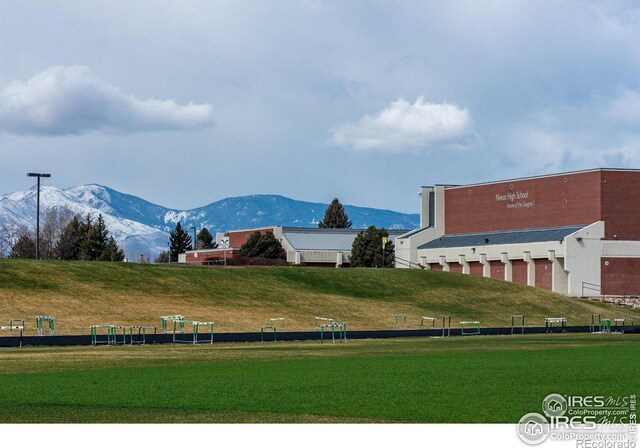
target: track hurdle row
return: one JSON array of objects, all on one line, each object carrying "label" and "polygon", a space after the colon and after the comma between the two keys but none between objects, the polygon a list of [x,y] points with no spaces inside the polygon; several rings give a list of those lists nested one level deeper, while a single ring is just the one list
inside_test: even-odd
[{"label": "track hurdle row", "polygon": [[325,329],[329,329],[331,332],[331,338],[334,345],[336,341],[335,334],[335,330],[338,329],[338,338],[339,342],[347,343],[347,326],[345,322],[332,322],[330,323],[321,325],[320,334],[320,342],[322,343],[324,339],[324,333]]},{"label": "track hurdle row", "polygon": [[[91,340],[91,346],[101,345],[112,346],[119,344],[126,345],[145,345],[147,342],[147,337],[150,336],[150,332],[153,331],[153,343],[156,342],[156,326],[144,326],[138,325],[126,326],[106,324],[107,325],[94,325],[90,326]],[[129,339],[127,342],[127,335]]]}]

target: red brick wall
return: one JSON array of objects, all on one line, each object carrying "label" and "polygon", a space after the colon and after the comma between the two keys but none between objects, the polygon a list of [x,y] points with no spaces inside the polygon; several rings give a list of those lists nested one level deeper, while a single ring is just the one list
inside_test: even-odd
[{"label": "red brick wall", "polygon": [[602,200],[602,218],[605,222],[605,238],[613,239],[615,234],[618,239],[625,239],[640,240],[640,172],[610,171],[603,171],[601,180]]},{"label": "red brick wall", "polygon": [[[234,231],[224,234],[229,237],[229,246],[233,248],[238,248],[242,246],[246,242],[250,235],[254,233],[257,230],[247,230],[243,231]],[[259,230],[260,234],[264,234],[268,232],[273,232],[273,228],[268,228],[270,229],[265,229]]]},{"label": "red brick wall", "polygon": [[476,276],[480,276],[480,278],[483,274],[483,266],[481,263],[477,262],[469,262],[470,275]]},{"label": "red brick wall", "polygon": [[[600,220],[600,171],[594,171],[534,179],[509,181],[499,183],[450,189],[445,190],[445,230],[447,234],[548,227],[571,225],[589,224]],[[496,195],[504,196],[510,193],[514,194],[521,193],[527,196],[517,199],[497,200]]]},{"label": "red brick wall", "polygon": [[523,260],[512,260],[512,281],[520,284],[527,285],[527,263]]},{"label": "red brick wall", "polygon": [[500,280],[504,280],[505,277],[504,272],[504,264],[500,261],[490,261],[490,277],[496,279]]},{"label": "red brick wall", "polygon": [[601,261],[601,293],[604,295],[640,295],[640,259],[636,258],[603,258]]},{"label": "red brick wall", "polygon": [[429,263],[431,270],[438,271],[442,271],[443,267],[438,263]]},{"label": "red brick wall", "polygon": [[450,272],[461,273],[462,273],[462,265],[458,263],[452,262],[453,263],[449,263],[449,268]]},{"label": "red brick wall", "polygon": [[540,259],[535,259],[535,286],[542,289],[552,290],[552,262],[548,260]]}]

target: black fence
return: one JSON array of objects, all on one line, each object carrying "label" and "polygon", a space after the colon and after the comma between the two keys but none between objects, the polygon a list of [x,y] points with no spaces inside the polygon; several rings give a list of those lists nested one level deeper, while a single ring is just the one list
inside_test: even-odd
[{"label": "black fence", "polygon": [[[39,346],[87,346],[92,344],[91,335],[62,335],[58,336],[26,336],[0,337],[0,347]],[[379,330],[349,331],[347,335],[348,339],[374,339],[416,337],[443,337],[443,329]],[[214,333],[214,342],[261,342],[261,332],[242,332],[240,333]],[[320,340],[320,331],[286,331],[277,333],[277,341],[295,341]],[[158,334],[156,335],[147,335],[146,344],[161,343],[173,343],[173,334]],[[481,335],[512,335],[512,327],[502,327],[500,328],[480,328]],[[567,326],[565,333],[590,333],[590,326]],[[545,327],[524,327],[524,334],[543,334],[548,332]],[[640,325],[625,328],[625,333],[640,333]],[[463,336],[460,328],[451,328],[449,336]],[[198,341],[203,342],[211,337],[209,333],[200,333]],[[98,335],[98,342],[102,344],[106,343],[106,335]],[[562,329],[558,327],[553,327],[551,333],[562,333]],[[521,335],[521,326],[513,329],[515,335]],[[270,333],[265,336],[265,341],[272,341],[274,336]],[[331,338],[329,332],[325,331],[324,339]],[[127,343],[131,342],[128,334]]]}]

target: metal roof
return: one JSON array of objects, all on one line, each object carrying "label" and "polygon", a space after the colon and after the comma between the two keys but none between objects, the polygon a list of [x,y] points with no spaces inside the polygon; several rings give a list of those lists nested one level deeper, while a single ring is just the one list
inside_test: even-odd
[{"label": "metal roof", "polygon": [[418,249],[427,249],[480,246],[510,244],[532,243],[554,241],[561,241],[567,236],[585,227],[586,226],[567,226],[563,227],[503,231],[480,233],[456,234],[445,235],[435,240],[429,242],[418,247]]},{"label": "metal roof", "polygon": [[[342,251],[346,252],[351,251],[353,244],[355,238],[359,232],[367,229],[332,229],[312,228],[283,227],[282,232],[283,236],[294,250]],[[393,242],[397,236],[404,234],[407,230],[387,230],[389,234],[389,239]]]}]

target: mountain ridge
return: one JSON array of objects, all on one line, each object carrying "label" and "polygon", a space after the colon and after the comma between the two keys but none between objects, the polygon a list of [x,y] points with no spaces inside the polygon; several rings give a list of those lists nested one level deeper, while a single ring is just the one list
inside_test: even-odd
[{"label": "mountain ridge", "polygon": [[[281,226],[315,227],[324,216],[327,204],[296,200],[282,195],[259,194],[224,198],[196,208],[183,210],[161,206],[134,195],[124,193],[103,185],[93,183],[63,189],[49,185],[41,187],[41,220],[47,208],[65,208],[80,216],[102,214],[115,239],[123,247],[130,258],[138,256],[143,253],[153,257],[167,247],[168,233],[179,220],[186,229],[206,227],[212,232],[254,227]],[[354,228],[365,228],[371,225],[393,229],[413,229],[419,225],[419,215],[350,205],[344,205]],[[0,226],[24,226],[35,229],[35,186],[26,190],[0,195]]]}]

